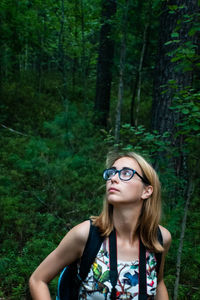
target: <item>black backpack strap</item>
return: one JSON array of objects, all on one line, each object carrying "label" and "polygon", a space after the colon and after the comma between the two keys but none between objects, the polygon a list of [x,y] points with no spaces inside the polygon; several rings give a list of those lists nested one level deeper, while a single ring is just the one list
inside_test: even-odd
[{"label": "black backpack strap", "polygon": [[87,276],[92,265],[100,248],[104,238],[100,233],[98,227],[94,226],[90,219],[90,229],[88,238],[83,254],[81,258],[80,268],[79,275],[78,275],[80,280],[83,281],[84,281]]},{"label": "black backpack strap", "polygon": [[163,238],[162,233],[159,226],[158,225],[157,233],[158,241],[159,241],[162,246],[163,244]]},{"label": "black backpack strap", "polygon": [[[116,287],[118,277],[117,264],[117,252],[116,237],[116,233],[115,228],[111,233],[109,237],[109,242],[110,264],[110,280],[112,285],[111,300],[115,300],[116,298],[116,290],[115,285]],[[139,300],[147,300],[147,287],[146,266],[146,249],[140,238],[139,243],[140,247],[139,260]],[[162,257],[162,253],[156,253],[157,265],[157,275],[159,270]],[[158,239],[162,246],[163,244],[163,239],[161,231],[159,227],[158,228]]]},{"label": "black backpack strap", "polygon": [[139,250],[139,300],[147,300],[147,286],[146,269],[146,249],[140,238],[139,243],[140,247],[139,245],[140,252]]},{"label": "black backpack strap", "polygon": [[111,300],[115,300],[116,298],[116,287],[115,289],[117,282],[118,277],[117,262],[117,252],[116,235],[116,230],[114,229],[111,233],[109,237],[109,247],[110,265],[110,279],[112,286],[111,296]]},{"label": "black backpack strap", "polygon": [[[162,253],[155,253],[157,264],[156,268],[157,272],[157,276],[158,276],[160,268],[162,257]],[[158,239],[158,240],[163,247],[163,239],[161,231],[158,225],[157,235]]]},{"label": "black backpack strap", "polygon": [[80,264],[79,275],[78,273],[77,260],[65,268],[62,272],[59,278],[57,295],[56,299],[61,300],[74,300],[78,299],[79,295],[79,291],[81,283],[86,277],[95,258],[102,243],[104,239],[101,235],[97,227],[93,226],[90,220],[90,229],[88,239],[86,243],[85,249],[84,249]]}]

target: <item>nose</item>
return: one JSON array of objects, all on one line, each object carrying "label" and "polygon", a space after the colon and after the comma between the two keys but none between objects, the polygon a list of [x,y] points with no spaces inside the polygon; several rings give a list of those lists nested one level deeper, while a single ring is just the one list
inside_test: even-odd
[{"label": "nose", "polygon": [[111,182],[118,182],[119,180],[119,172],[117,171],[115,175],[112,177],[111,178]]}]

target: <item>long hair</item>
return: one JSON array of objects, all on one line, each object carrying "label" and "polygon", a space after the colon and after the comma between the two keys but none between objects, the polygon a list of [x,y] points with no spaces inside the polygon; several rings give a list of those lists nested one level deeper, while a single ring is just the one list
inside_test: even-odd
[{"label": "long hair", "polygon": [[[128,157],[134,159],[138,163],[140,167],[142,172],[142,176],[146,179],[153,188],[153,192],[151,196],[147,199],[143,200],[143,205],[141,211],[135,231],[140,237],[145,247],[151,251],[162,252],[163,248],[158,240],[157,233],[160,218],[161,214],[161,189],[160,182],[158,176],[156,172],[150,164],[140,155],[134,152],[109,152],[107,158],[106,163],[106,167],[109,168],[113,165],[115,161],[123,157]],[[113,208],[112,204],[109,204],[105,196],[104,198],[103,209],[100,215],[91,217],[94,225],[99,227],[100,230],[104,236],[108,236],[113,229]]]}]

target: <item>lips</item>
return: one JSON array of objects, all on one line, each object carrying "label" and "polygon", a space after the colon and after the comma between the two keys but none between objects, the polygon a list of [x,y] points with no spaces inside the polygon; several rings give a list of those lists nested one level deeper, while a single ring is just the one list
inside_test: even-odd
[{"label": "lips", "polygon": [[108,192],[111,192],[109,193],[114,192],[119,192],[119,190],[113,187],[112,187],[108,189]]}]

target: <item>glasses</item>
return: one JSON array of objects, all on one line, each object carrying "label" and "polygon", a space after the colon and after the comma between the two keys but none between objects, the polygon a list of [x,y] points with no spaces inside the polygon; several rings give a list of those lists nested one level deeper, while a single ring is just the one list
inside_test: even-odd
[{"label": "glasses", "polygon": [[147,180],[140,175],[136,170],[129,168],[124,168],[120,170],[118,170],[114,168],[111,168],[104,170],[103,175],[104,180],[110,180],[118,173],[120,179],[124,181],[128,181],[135,175],[133,174],[137,174],[141,179],[144,183],[149,184],[148,180]]}]

